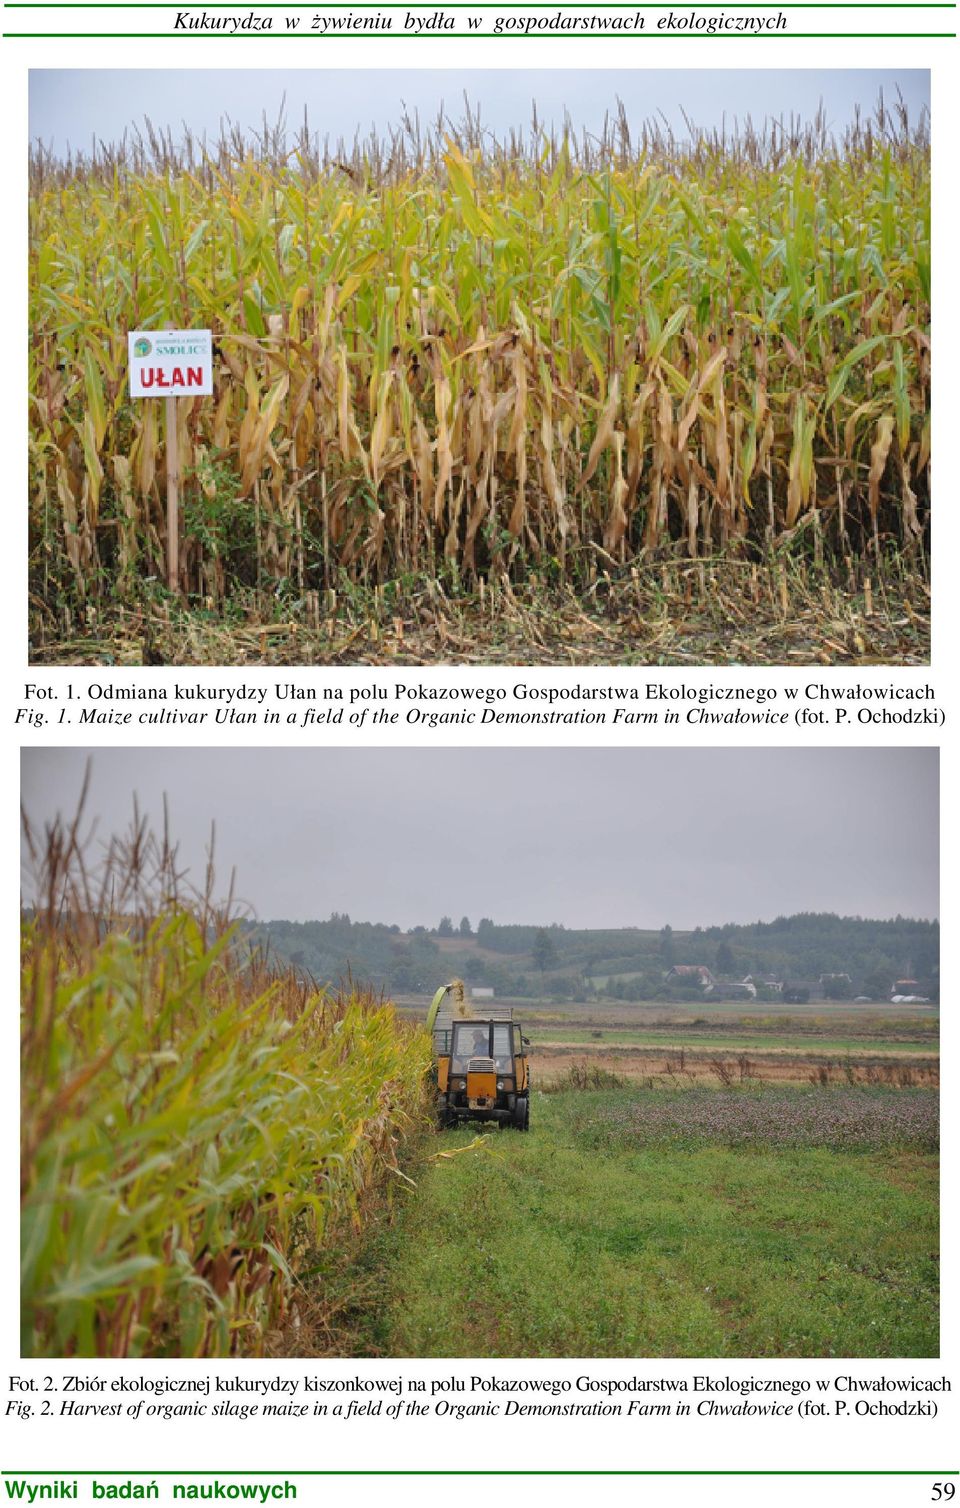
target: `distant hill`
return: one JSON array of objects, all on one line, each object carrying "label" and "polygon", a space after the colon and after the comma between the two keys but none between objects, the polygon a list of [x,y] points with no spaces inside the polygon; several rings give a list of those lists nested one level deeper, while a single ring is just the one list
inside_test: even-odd
[{"label": "distant hill", "polygon": [[673,965],[704,965],[719,979],[818,981],[824,976],[847,977],[849,993],[885,998],[896,979],[917,980],[926,995],[936,991],[939,967],[939,923],[899,917],[881,920],[821,913],[802,913],[765,922],[726,925],[692,930],[573,929],[555,925],[496,924],[485,918],[467,933],[445,918],[439,928],[420,927],[408,932],[386,924],[353,921],[346,915],[302,923],[280,920],[248,925],[250,936],[322,983],[351,976],[376,988],[399,993],[428,993],[458,974],[475,986],[493,987],[499,995],[540,997],[646,999],[691,997],[693,985],[667,985],[665,976]]}]

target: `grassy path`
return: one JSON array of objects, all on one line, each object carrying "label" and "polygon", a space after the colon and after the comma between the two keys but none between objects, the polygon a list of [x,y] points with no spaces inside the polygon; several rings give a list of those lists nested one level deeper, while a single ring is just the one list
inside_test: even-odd
[{"label": "grassy path", "polygon": [[[933,1154],[893,1149],[841,1152],[823,1148],[641,1147],[618,1129],[636,1101],[629,1093],[536,1095],[530,1134],[492,1133],[475,1149],[429,1162],[393,1225],[361,1258],[368,1277],[377,1276],[378,1305],[364,1323],[362,1347],[397,1356],[920,1356],[937,1354],[937,1159]],[[461,1130],[438,1138],[436,1152],[453,1152],[473,1141],[474,1131]]]}]

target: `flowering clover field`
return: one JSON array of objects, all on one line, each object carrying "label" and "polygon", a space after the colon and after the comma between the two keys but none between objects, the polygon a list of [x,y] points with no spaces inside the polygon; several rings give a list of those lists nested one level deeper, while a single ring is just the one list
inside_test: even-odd
[{"label": "flowering clover field", "polygon": [[613,1137],[642,1145],[669,1144],[776,1147],[825,1147],[845,1151],[896,1148],[931,1151],[939,1147],[939,1095],[931,1089],[887,1090],[846,1087],[807,1090],[719,1091],[695,1089],[674,1096],[655,1093],[618,1101],[586,1125],[585,1130],[598,1140]]}]

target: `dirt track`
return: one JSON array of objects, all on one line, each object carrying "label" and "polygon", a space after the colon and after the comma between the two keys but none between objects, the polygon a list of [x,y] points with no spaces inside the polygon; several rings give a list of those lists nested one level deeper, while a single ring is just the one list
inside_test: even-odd
[{"label": "dirt track", "polygon": [[553,1083],[575,1067],[598,1068],[624,1078],[676,1082],[738,1083],[753,1079],[774,1082],[854,1083],[915,1087],[936,1087],[939,1083],[939,1059],[935,1056],[898,1055],[894,1052],[835,1055],[785,1049],[736,1052],[720,1049],[602,1047],[598,1045],[538,1043],[533,1061],[535,1083]]}]

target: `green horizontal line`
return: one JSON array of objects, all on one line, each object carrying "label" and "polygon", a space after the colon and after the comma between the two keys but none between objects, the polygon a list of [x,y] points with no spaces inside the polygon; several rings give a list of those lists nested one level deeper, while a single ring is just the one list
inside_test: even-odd
[{"label": "green horizontal line", "polygon": [[[675,32],[642,30],[634,32],[603,33],[577,32],[558,33],[556,38],[577,40],[640,37],[646,40],[661,39],[721,40],[746,37],[767,40],[776,37],[786,39],[838,38],[843,39],[955,39],[958,33],[904,32],[752,32]],[[325,33],[306,31],[212,31],[179,29],[165,32],[52,32],[32,33],[2,32],[3,39],[160,39],[173,37],[196,40],[200,36],[220,40],[229,37],[286,39],[315,36],[318,40],[331,41],[337,39],[354,40],[372,33]],[[426,32],[392,32],[392,38],[416,40],[463,38],[498,39],[515,42],[519,40],[542,40],[545,34],[521,36],[515,31],[497,33],[477,31],[462,32]]]},{"label": "green horizontal line", "polygon": [[554,1469],[534,1470],[438,1470],[434,1469],[414,1470],[276,1470],[188,1470],[180,1471],[164,1469],[153,1472],[141,1469],[125,1471],[114,1469],[100,1471],[63,1469],[59,1471],[18,1471],[4,1469],[2,1476],[67,1476],[144,1475],[152,1477],[162,1476],[234,1476],[269,1475],[282,1477],[307,1476],[634,1476],[918,1476],[946,1478],[960,1475],[958,1470],[923,1471],[919,1470],[750,1470],[710,1469],[692,1470],[657,1470],[633,1469],[611,1470]]},{"label": "green horizontal line", "polygon": [[[744,0],[740,3],[727,4],[724,0],[704,0],[701,5],[692,0],[655,0],[644,0],[636,5],[629,0],[597,0],[593,3],[580,4],[569,0],[512,0],[510,9],[523,10],[540,9],[575,10],[709,9],[714,8],[738,11],[753,9],[772,10],[795,9],[905,9],[957,9],[956,0],[931,0],[927,3],[898,3],[894,0],[883,0],[875,5],[865,0],[854,0],[848,4],[841,0],[789,0],[783,4],[770,3],[766,0]],[[466,0],[386,0],[381,5],[375,0],[330,0],[322,5],[301,3],[283,4],[281,0],[266,0],[258,5],[255,1],[245,7],[259,11],[270,9],[289,11],[296,9],[317,10],[348,9],[352,10],[427,9],[435,7],[444,10],[501,8],[499,0],[479,0],[473,4]],[[81,0],[7,0],[3,9],[166,9],[175,10],[185,8],[167,0],[134,0],[129,5],[120,0]],[[219,8],[237,10],[244,8],[244,0],[208,0],[208,3],[192,4],[187,8],[208,10]]]}]

